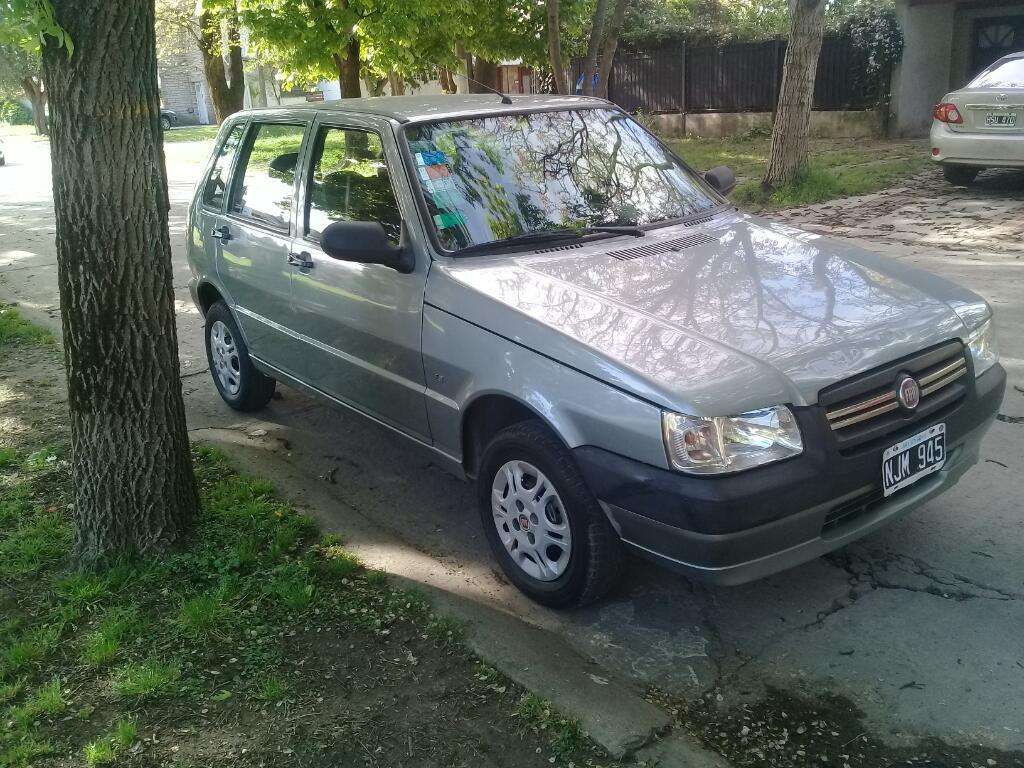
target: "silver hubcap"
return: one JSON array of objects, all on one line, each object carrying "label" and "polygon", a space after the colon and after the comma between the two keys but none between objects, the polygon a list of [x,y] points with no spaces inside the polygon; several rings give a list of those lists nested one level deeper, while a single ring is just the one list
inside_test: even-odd
[{"label": "silver hubcap", "polygon": [[500,539],[515,563],[529,576],[542,581],[554,580],[564,573],[571,555],[571,531],[564,507],[553,485],[537,468],[526,462],[516,460],[505,463],[497,472],[492,484],[492,509],[494,522]]},{"label": "silver hubcap", "polygon": [[232,332],[223,322],[218,320],[213,323],[210,332],[210,344],[213,372],[219,381],[223,390],[231,395],[237,395],[241,385],[241,377],[239,355]]}]

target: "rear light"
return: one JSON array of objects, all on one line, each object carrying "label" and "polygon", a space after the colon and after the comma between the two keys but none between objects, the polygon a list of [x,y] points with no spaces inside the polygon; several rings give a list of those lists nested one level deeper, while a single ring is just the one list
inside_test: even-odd
[{"label": "rear light", "polygon": [[939,156],[940,154],[940,149],[937,147],[933,147],[930,153],[934,156]]},{"label": "rear light", "polygon": [[933,114],[934,119],[944,123],[959,124],[963,123],[962,117],[956,105],[948,102],[937,103],[934,109]]}]

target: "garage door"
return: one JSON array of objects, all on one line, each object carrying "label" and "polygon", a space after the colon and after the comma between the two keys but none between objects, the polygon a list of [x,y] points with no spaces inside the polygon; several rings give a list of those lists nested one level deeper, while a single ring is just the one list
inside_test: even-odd
[{"label": "garage door", "polygon": [[1024,50],[1024,14],[994,18],[975,19],[973,28],[970,79],[996,60],[1005,55]]}]

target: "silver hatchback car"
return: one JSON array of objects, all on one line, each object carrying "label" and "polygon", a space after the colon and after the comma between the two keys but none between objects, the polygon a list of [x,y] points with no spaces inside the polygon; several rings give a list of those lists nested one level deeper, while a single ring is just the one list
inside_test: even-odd
[{"label": "silver hatchback car", "polygon": [[732,175],[721,167],[701,176],[619,108],[599,99],[545,96],[514,98],[478,97],[388,97],[239,113],[224,124],[190,210],[188,242],[193,297],[206,318],[206,343],[214,383],[230,407],[251,411],[267,405],[278,381],[362,414],[422,446],[451,471],[476,482],[483,529],[504,572],[525,593],[547,605],[564,606],[594,601],[613,584],[629,550],[697,578],[733,585],[791,567],[853,541],[951,487],[978,458],[979,444],[1002,399],[1006,375],[998,363],[989,305],[968,290],[900,263],[739,211],[725,199]]}]

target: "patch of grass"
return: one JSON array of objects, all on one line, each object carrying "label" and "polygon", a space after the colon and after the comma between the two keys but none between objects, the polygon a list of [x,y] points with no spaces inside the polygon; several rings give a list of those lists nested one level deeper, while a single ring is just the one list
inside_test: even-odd
[{"label": "patch of grass", "polygon": [[26,678],[20,678],[10,683],[0,684],[0,706],[6,705],[18,698],[25,689]]},{"label": "patch of grass", "polygon": [[102,666],[110,663],[116,658],[123,643],[128,637],[137,636],[141,631],[143,623],[134,607],[122,607],[110,610],[99,623],[96,630],[86,635],[82,650],[82,658],[85,663],[94,667]]},{"label": "patch of grass", "polygon": [[9,448],[0,448],[0,469],[6,469],[18,466],[21,460],[20,454],[16,450]]},{"label": "patch of grass", "polygon": [[137,724],[135,720],[129,719],[121,719],[116,724],[112,732],[86,745],[83,751],[87,765],[91,767],[113,763],[121,752],[133,744],[137,735]]},{"label": "patch of grass", "polygon": [[201,141],[212,141],[216,136],[220,126],[211,125],[209,126],[188,126],[176,127],[164,132],[164,143],[175,143]]},{"label": "patch of grass", "polygon": [[556,757],[562,759],[583,749],[586,744],[586,738],[577,721],[563,715],[553,708],[550,703],[532,693],[528,693],[523,696],[518,705],[516,713],[525,726],[536,733],[541,732],[547,734]]},{"label": "patch of grass", "polygon": [[465,625],[456,618],[446,616],[434,615],[428,621],[425,628],[425,635],[439,645],[459,644],[464,640],[466,631]]},{"label": "patch of grass", "polygon": [[222,589],[197,595],[182,602],[175,621],[182,632],[194,640],[208,640],[216,636],[233,620],[233,609],[226,601]]},{"label": "patch of grass", "polygon": [[[56,563],[65,559],[73,537],[73,532],[69,521],[59,515],[42,512],[22,519],[15,529],[0,541],[0,578],[13,578],[31,576]],[[0,519],[6,517],[0,502]]]},{"label": "patch of grass", "polygon": [[62,695],[60,679],[54,678],[48,683],[42,686],[28,696],[22,705],[11,708],[8,717],[23,728],[25,728],[44,715],[55,715],[63,712],[67,705]]},{"label": "patch of grass", "polygon": [[291,611],[300,611],[306,609],[313,600],[315,589],[314,585],[310,580],[308,571],[299,563],[288,563],[274,569],[270,579],[264,586],[263,590],[265,594],[285,609]]},{"label": "patch of grass", "polygon": [[252,695],[257,699],[268,702],[276,702],[282,700],[288,692],[288,684],[282,679],[274,675],[267,675],[259,678],[255,681],[252,687]]},{"label": "patch of grass", "polygon": [[55,751],[53,745],[48,741],[41,740],[29,735],[23,735],[19,738],[13,738],[5,742],[0,742],[0,766],[12,768],[19,768],[30,765],[37,758],[51,754]]},{"label": "patch of grass", "polygon": [[21,634],[4,647],[0,656],[0,672],[15,673],[42,662],[52,653],[57,646],[64,628],[58,623],[34,628]]},{"label": "patch of grass", "polygon": [[47,468],[58,460],[58,450],[50,445],[39,449],[29,454],[24,461],[24,466],[27,470],[34,471],[39,471]]},{"label": "patch of grass", "polygon": [[70,604],[83,606],[92,605],[109,596],[109,585],[106,579],[101,575],[85,571],[76,571],[57,580],[55,593]]},{"label": "patch of grass", "polygon": [[323,577],[336,579],[349,578],[355,575],[363,566],[357,558],[337,545],[330,545],[321,548],[322,557],[317,561],[317,573]]},{"label": "patch of grass", "polygon": [[155,659],[150,659],[139,663],[128,663],[114,670],[111,679],[112,688],[118,696],[125,699],[142,700],[150,699],[170,693],[181,676],[180,667],[176,664],[162,662]]},{"label": "patch of grass", "polygon": [[20,344],[54,344],[54,338],[51,332],[24,319],[14,307],[0,305],[0,346]]}]

